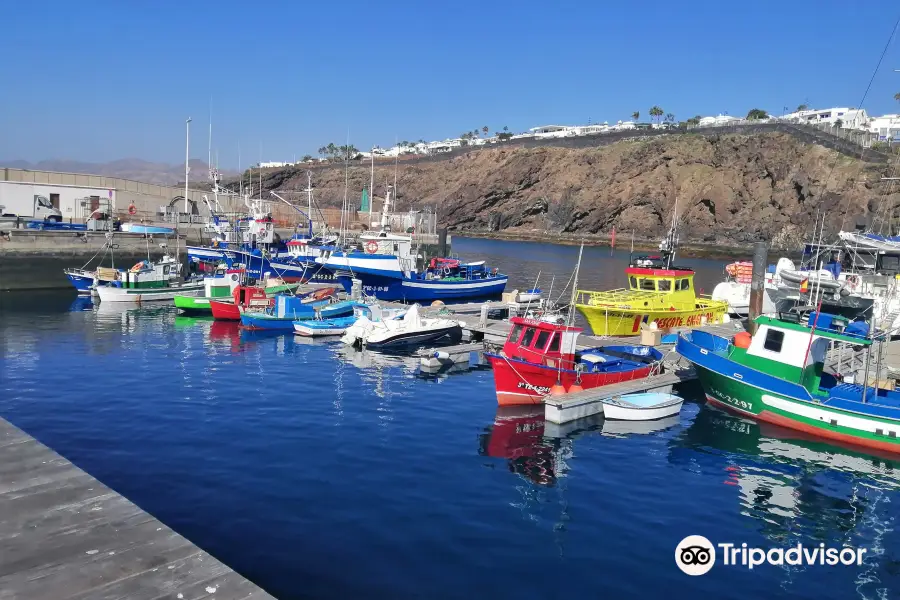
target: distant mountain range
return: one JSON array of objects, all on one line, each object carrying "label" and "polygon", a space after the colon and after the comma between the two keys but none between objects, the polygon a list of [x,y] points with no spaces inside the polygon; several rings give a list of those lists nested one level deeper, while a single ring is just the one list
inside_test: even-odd
[{"label": "distant mountain range", "polygon": [[[34,170],[98,175],[122,178],[163,185],[173,185],[184,182],[184,166],[153,162],[135,158],[126,158],[104,163],[96,163],[62,159],[43,160],[35,163],[21,160],[0,161],[0,167]],[[189,164],[191,171],[190,180],[197,183],[197,187],[208,182],[208,164],[200,159],[190,159]],[[223,178],[238,176],[237,171],[221,170]]]}]

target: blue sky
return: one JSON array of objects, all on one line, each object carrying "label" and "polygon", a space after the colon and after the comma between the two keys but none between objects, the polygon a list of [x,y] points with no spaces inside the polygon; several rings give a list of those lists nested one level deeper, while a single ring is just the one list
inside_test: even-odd
[{"label": "blue sky", "polygon": [[[128,157],[175,163],[184,159],[184,119],[193,117],[191,156],[206,158],[208,118],[212,101],[213,141],[223,167],[236,168],[240,145],[243,165],[262,160],[286,160],[347,139],[362,149],[406,139],[440,139],[485,125],[517,131],[543,124],[573,124],[624,119],[657,103],[680,120],[696,114],[742,114],[756,106],[774,112],[806,102],[816,107],[858,105],[900,10],[897,0],[735,3],[716,1],[680,3],[648,1],[622,3],[519,0],[338,2],[214,2],[161,0],[153,3],[90,0],[77,2],[26,2],[4,11],[0,53],[5,59],[4,89],[0,94],[0,159],[64,158],[96,162]],[[863,107],[873,114],[900,111],[893,97],[900,87],[900,36],[898,31]]]}]

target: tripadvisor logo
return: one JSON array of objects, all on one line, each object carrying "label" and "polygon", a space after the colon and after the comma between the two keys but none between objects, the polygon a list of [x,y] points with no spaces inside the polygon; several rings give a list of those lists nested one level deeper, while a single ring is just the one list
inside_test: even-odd
[{"label": "tripadvisor logo", "polygon": [[715,549],[712,543],[708,539],[703,536],[695,535],[690,535],[682,540],[675,549],[675,560],[677,565],[684,573],[694,576],[702,575],[708,572],[714,565],[716,561]]},{"label": "tripadvisor logo", "polygon": [[716,564],[717,552],[723,566],[742,566],[751,570],[763,564],[776,565],[805,565],[812,566],[861,565],[867,549],[847,547],[836,548],[830,547],[826,548],[824,542],[812,547],[805,546],[801,543],[789,548],[772,548],[766,549],[750,547],[746,544],[722,543],[714,544],[704,536],[692,535],[683,539],[677,546],[675,552],[675,560],[678,567],[685,573],[692,576],[704,575]]}]

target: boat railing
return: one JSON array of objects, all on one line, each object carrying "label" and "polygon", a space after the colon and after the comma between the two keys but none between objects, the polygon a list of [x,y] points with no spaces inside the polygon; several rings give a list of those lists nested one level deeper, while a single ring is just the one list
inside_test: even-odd
[{"label": "boat railing", "polygon": [[668,292],[661,292],[645,290],[633,290],[625,288],[621,288],[607,291],[600,291],[578,290],[576,294],[576,304],[593,305],[630,302],[642,299],[653,299],[666,296]]}]

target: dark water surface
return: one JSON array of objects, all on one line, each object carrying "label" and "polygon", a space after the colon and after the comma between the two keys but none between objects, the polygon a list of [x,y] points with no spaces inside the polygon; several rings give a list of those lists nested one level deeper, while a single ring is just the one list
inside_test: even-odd
[{"label": "dark water surface", "polygon": [[[728,416],[700,404],[696,388],[681,390],[689,399],[679,417],[654,424],[619,424],[597,420],[564,428],[544,426],[542,411],[498,412],[489,369],[424,380],[411,362],[287,335],[250,335],[227,323],[181,317],[168,307],[138,309],[86,304],[65,293],[0,295],[0,413],[279,598],[748,598],[900,598],[900,543],[894,525],[900,480],[895,463]],[[869,549],[862,566],[715,567],[706,576],[688,577],[674,565],[675,544],[689,534],[762,548],[845,544]],[[531,287],[538,268],[546,290],[553,270],[562,289],[579,249],[534,244],[455,239],[454,250],[471,259],[484,258],[512,275],[511,288]],[[624,255],[609,258],[607,249],[585,249],[581,288],[623,286]],[[696,260],[698,286],[710,290],[721,272],[721,263]]]}]

